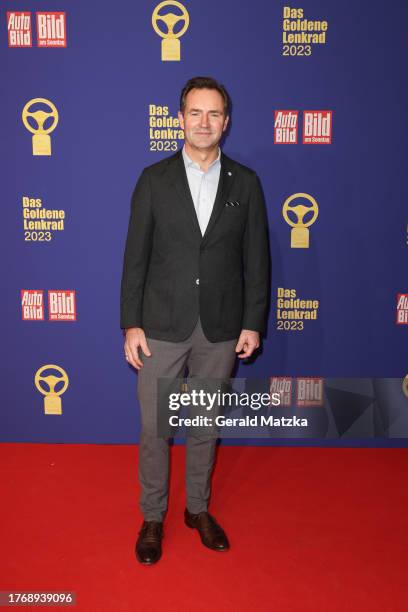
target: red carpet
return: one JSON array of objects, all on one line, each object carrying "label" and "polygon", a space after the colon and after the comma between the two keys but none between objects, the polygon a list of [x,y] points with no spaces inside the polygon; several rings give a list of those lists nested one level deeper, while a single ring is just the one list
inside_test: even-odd
[{"label": "red carpet", "polygon": [[85,445],[0,444],[1,531],[0,591],[76,591],[78,604],[74,609],[87,611],[164,610],[207,610],[343,611],[406,611],[408,604],[407,482],[408,454],[404,449],[249,448],[223,446],[219,451],[210,510],[226,530],[232,544],[229,553],[217,553],[202,547],[197,533],[184,526],[184,447],[173,447],[170,508],[165,525],[164,554],[157,566],[141,567],[134,557],[134,545],[141,520],[137,503],[137,446]]}]

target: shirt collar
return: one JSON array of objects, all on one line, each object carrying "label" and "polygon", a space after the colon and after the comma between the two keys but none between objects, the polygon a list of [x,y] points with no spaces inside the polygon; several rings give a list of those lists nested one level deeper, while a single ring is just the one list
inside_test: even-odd
[{"label": "shirt collar", "polygon": [[[184,162],[186,168],[188,167],[192,167],[197,169],[203,172],[198,163],[194,162],[187,154],[185,149],[185,145],[183,145],[182,152],[182,154]],[[208,171],[213,168],[213,166],[220,164],[221,152],[221,150],[219,146],[218,149],[218,155],[216,159],[212,162],[211,163],[208,169]]]}]

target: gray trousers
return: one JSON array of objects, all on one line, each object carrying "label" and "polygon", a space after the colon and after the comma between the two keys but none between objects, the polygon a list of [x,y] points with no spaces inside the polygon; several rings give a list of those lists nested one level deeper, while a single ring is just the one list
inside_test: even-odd
[{"label": "gray trousers", "polygon": [[[199,318],[197,324],[189,338],[181,342],[170,342],[146,338],[152,355],[147,357],[139,350],[143,366],[138,372],[138,384],[137,391],[141,412],[141,427],[138,474],[141,487],[140,507],[145,520],[162,521],[167,510],[169,465],[169,445],[167,439],[157,437],[157,378],[184,378],[186,365],[189,371],[188,378],[230,378],[236,358],[235,349],[238,339],[214,343],[206,339]],[[215,453],[216,439],[200,436],[188,435],[186,439],[186,483],[187,509],[194,514],[207,510],[210,496],[210,483]]]}]

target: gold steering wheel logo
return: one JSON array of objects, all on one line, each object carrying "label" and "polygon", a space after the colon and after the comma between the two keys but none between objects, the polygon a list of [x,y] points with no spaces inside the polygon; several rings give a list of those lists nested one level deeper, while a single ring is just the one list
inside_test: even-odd
[{"label": "gold steering wheel logo", "polygon": [[[155,8],[152,15],[152,25],[156,33],[163,39],[161,45],[161,57],[162,61],[180,61],[180,41],[178,40],[186,31],[189,25],[189,14],[187,10],[181,3],[174,0],[167,0],[158,4]],[[182,14],[176,14],[172,12],[168,12],[164,14],[160,14],[160,10],[168,6],[176,7]],[[178,32],[174,34],[174,26],[180,21],[184,21],[184,24]],[[166,26],[168,32],[163,32],[158,25],[158,21],[162,21]]]},{"label": "gold steering wheel logo", "polygon": [[402,387],[402,389],[404,394],[408,399],[408,375],[406,375],[403,380]]},{"label": "gold steering wheel logo", "polygon": [[[44,401],[44,414],[62,414],[62,405],[60,396],[66,391],[69,383],[68,375],[64,369],[57,365],[48,364],[39,368],[36,373],[34,381],[37,389],[45,396]],[[59,372],[60,376],[56,376],[55,374],[41,375],[47,370]],[[62,387],[57,391],[55,391],[57,384],[62,382],[63,383]],[[43,389],[42,382],[46,385],[47,389]]]},{"label": "gold steering wheel logo", "polygon": [[[317,219],[319,212],[318,205],[315,198],[305,193],[295,193],[286,199],[283,206],[282,213],[285,220],[292,228],[291,233],[291,248],[309,248],[309,228]],[[303,204],[291,205],[292,201],[300,198],[308,200],[311,204],[311,206],[307,206]],[[311,217],[308,221],[304,222],[305,215],[311,212],[313,213]],[[293,214],[297,219],[296,223],[288,214]]]},{"label": "gold steering wheel logo", "polygon": [[[22,113],[22,118],[24,126],[33,134],[32,141],[33,155],[51,155],[51,139],[49,135],[57,126],[59,117],[58,112],[54,104],[50,101],[43,98],[33,98],[24,107]],[[47,111],[39,109],[31,112],[30,108],[39,104],[51,110]],[[44,125],[48,118],[52,118],[51,125],[44,129]],[[36,122],[37,126],[36,128],[27,120],[30,118]]]}]

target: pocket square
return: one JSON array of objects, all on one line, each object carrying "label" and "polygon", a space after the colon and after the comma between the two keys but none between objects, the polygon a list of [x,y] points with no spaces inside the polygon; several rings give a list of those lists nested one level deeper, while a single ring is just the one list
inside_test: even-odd
[{"label": "pocket square", "polygon": [[237,201],[226,201],[225,206],[231,207],[235,207],[240,205],[241,204]]}]

